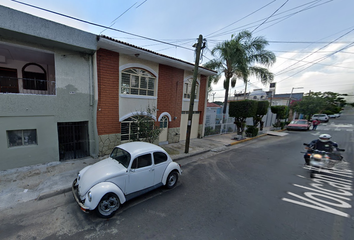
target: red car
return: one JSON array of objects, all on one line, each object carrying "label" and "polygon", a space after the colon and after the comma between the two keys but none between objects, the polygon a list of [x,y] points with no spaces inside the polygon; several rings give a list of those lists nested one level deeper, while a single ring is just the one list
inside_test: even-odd
[{"label": "red car", "polygon": [[287,130],[309,130],[311,125],[311,124],[308,120],[304,119],[296,119],[292,121],[287,125]]}]

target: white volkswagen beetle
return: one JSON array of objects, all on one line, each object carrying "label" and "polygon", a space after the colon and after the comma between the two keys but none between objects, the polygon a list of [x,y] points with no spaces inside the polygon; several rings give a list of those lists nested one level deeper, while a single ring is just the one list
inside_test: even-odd
[{"label": "white volkswagen beetle", "polygon": [[74,197],[76,201],[84,212],[88,212],[95,210],[99,217],[108,218],[113,216],[120,206],[122,204],[128,200],[161,186],[164,185],[168,188],[173,188],[177,183],[179,175],[182,173],[180,165],[173,161],[166,151],[160,147],[153,144],[142,142],[133,142],[120,145],[114,148],[109,158],[100,161],[84,168],[79,172],[77,178],[73,181],[72,190]]}]

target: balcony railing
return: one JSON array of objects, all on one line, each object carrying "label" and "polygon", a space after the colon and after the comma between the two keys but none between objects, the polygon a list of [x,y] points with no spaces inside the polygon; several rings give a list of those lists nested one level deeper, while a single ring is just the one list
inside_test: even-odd
[{"label": "balcony railing", "polygon": [[37,79],[21,78],[17,78],[4,76],[0,76],[0,93],[24,94],[45,95],[55,95],[56,91],[55,81]]}]

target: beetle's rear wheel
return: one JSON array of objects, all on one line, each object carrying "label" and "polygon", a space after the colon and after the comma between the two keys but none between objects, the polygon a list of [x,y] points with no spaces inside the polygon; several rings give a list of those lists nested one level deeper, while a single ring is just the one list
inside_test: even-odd
[{"label": "beetle's rear wheel", "polygon": [[106,193],[108,194],[104,195],[95,209],[98,216],[104,218],[108,218],[112,217],[119,208],[120,206],[120,201],[117,195],[113,193]]}]

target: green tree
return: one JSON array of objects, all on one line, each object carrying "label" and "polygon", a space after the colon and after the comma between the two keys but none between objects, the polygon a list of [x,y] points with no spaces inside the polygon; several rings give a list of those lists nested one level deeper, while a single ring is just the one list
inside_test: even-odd
[{"label": "green tree", "polygon": [[288,107],[286,106],[271,106],[271,112],[275,114],[276,114],[276,122],[275,127],[279,127],[283,128],[285,124],[283,121],[283,125],[281,121],[287,118],[288,116]]},{"label": "green tree", "polygon": [[245,129],[246,124],[246,120],[247,118],[255,116],[257,112],[257,101],[251,100],[244,100],[242,101],[231,101],[229,107],[229,113],[230,117],[234,117],[235,118],[235,122],[237,129],[237,134],[242,136]]},{"label": "green tree", "polygon": [[258,101],[256,114],[253,118],[253,125],[254,127],[258,127],[258,123],[260,125],[260,129],[262,132],[264,123],[262,120],[264,116],[268,113],[269,103],[268,101]]},{"label": "green tree", "polygon": [[156,111],[156,107],[152,107],[152,109],[149,105],[146,110],[147,111],[142,111],[138,112],[132,116],[135,119],[134,126],[131,131],[130,138],[133,141],[141,141],[146,142],[153,143],[157,140],[158,140],[160,134],[162,130],[155,122],[152,117],[153,116],[155,115]]},{"label": "green tree", "polygon": [[230,83],[233,88],[236,84],[236,79],[242,79],[247,84],[249,76],[253,75],[260,79],[263,84],[272,81],[274,77],[272,73],[268,71],[268,69],[260,66],[270,67],[275,62],[276,58],[273,53],[264,49],[269,43],[262,37],[254,37],[253,39],[251,32],[247,31],[242,31],[235,36],[232,35],[231,40],[222,42],[222,43],[216,45],[213,49],[211,53],[216,58],[206,63],[204,67],[218,71],[216,75],[209,77],[209,82],[217,83],[223,74],[224,78],[224,85],[225,93],[223,113],[226,113]]},{"label": "green tree", "polygon": [[330,114],[337,113],[341,110],[341,107],[345,105],[346,101],[342,98],[340,94],[332,92],[310,92],[303,97],[302,100],[297,102],[290,106],[295,112],[301,113],[307,116],[307,119],[310,119],[313,114],[320,113]]}]

